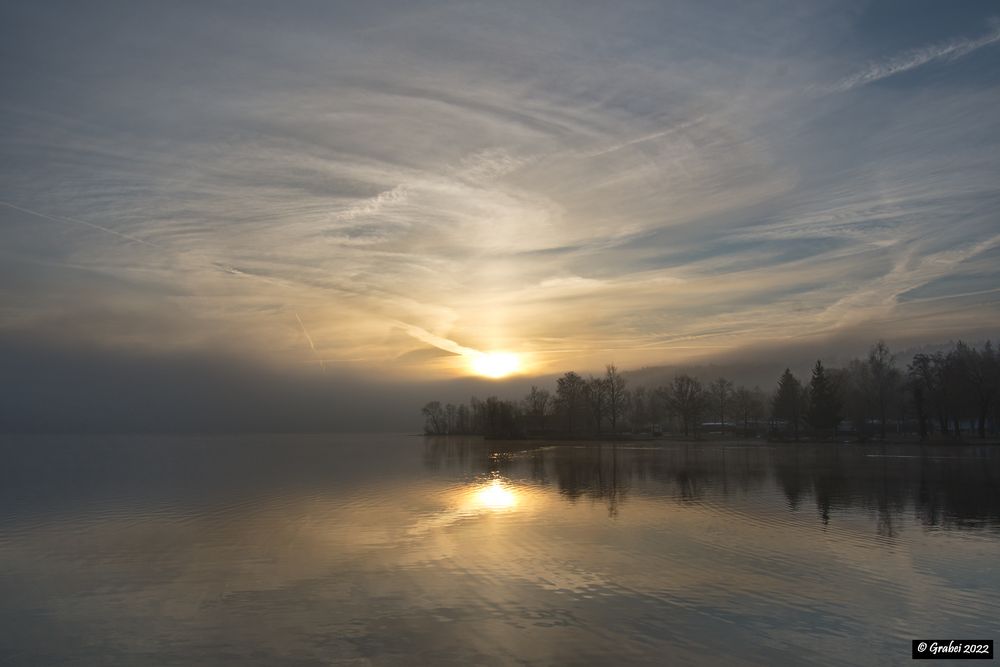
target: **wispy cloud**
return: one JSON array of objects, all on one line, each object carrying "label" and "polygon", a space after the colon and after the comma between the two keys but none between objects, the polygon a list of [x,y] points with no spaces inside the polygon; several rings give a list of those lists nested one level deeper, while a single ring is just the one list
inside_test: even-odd
[{"label": "wispy cloud", "polygon": [[864,68],[842,79],[830,87],[830,91],[845,91],[909,71],[935,61],[949,61],[957,59],[1000,41],[1000,28],[996,28],[985,35],[974,39],[963,38],[919,48],[880,62],[871,63]]},{"label": "wispy cloud", "polygon": [[[822,10],[775,2],[719,11],[694,1],[682,10],[658,3],[593,9],[568,16],[537,6],[508,12],[471,5],[400,5],[394,12],[330,5],[305,18],[290,12],[281,30],[251,8],[225,19],[226,31],[179,29],[176,16],[160,34],[128,12],[86,14],[90,33],[68,20],[43,45],[7,32],[12,67],[39,72],[32,85],[18,84],[0,107],[0,197],[0,327],[56,328],[113,345],[234,347],[250,357],[298,367],[319,359],[360,361],[391,375],[404,359],[428,359],[428,374],[443,357],[499,348],[535,354],[542,370],[604,363],[649,364],[712,349],[841,327],[868,317],[892,323],[903,291],[962,272],[970,243],[992,239],[997,225],[1000,121],[981,111],[1000,106],[1000,92],[962,56],[1000,41],[1000,33],[938,44],[877,63],[836,84],[857,91],[846,110],[834,95],[802,96],[805,81],[836,80],[848,24],[831,26]],[[947,95],[933,95],[932,82],[887,102],[864,84],[938,60],[969,69]],[[922,331],[948,336],[953,322],[914,300],[906,314],[925,313]],[[186,25],[211,26],[210,9],[187,8]],[[145,61],[121,57],[142,40]],[[956,295],[981,290],[957,281]]]}]

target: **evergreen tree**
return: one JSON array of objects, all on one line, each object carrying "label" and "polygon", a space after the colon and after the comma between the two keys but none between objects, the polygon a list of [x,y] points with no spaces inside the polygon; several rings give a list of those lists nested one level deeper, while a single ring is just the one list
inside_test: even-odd
[{"label": "evergreen tree", "polygon": [[800,381],[792,373],[787,367],[779,380],[778,387],[773,400],[773,414],[775,418],[783,420],[790,426],[797,441],[799,435],[799,425],[803,415],[803,389]]},{"label": "evergreen tree", "polygon": [[810,399],[807,418],[810,425],[814,428],[821,430],[831,430],[835,436],[841,417],[842,405],[836,389],[830,377],[818,359],[812,373],[809,395]]}]

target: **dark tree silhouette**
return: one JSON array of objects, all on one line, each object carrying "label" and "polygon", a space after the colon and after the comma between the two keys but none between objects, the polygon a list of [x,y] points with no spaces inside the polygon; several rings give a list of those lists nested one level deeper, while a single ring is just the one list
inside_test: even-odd
[{"label": "dark tree silhouette", "polygon": [[431,401],[422,408],[422,413],[425,417],[425,433],[435,435],[442,435],[447,433],[447,426],[446,414],[439,401]]},{"label": "dark tree silhouette", "polygon": [[754,423],[755,430],[758,422],[763,415],[765,402],[762,390],[758,386],[751,390],[741,385],[734,393],[733,400],[736,408],[743,422],[743,429],[744,435],[748,435],[750,431],[750,424]]},{"label": "dark tree silhouette", "polygon": [[543,430],[546,426],[546,422],[552,403],[550,392],[533,385],[524,400],[524,408],[527,424],[530,429],[537,431]]},{"label": "dark tree silhouette", "polygon": [[584,386],[584,395],[589,412],[590,420],[595,432],[599,434],[602,432],[602,426],[604,419],[609,407],[609,397],[608,384],[606,378],[596,377],[591,376],[586,382]]},{"label": "dark tree silhouette", "polygon": [[812,372],[809,389],[809,402],[807,420],[812,428],[824,431],[831,431],[835,436],[841,419],[841,412],[842,404],[837,389],[820,360],[817,360]]},{"label": "dark tree silhouette", "polygon": [[628,419],[631,424],[633,432],[638,432],[647,427],[652,420],[648,404],[648,390],[643,386],[638,386],[631,390],[627,390]]},{"label": "dark tree silhouette", "polygon": [[689,436],[697,427],[705,408],[706,400],[705,393],[700,382],[696,379],[686,374],[680,374],[673,379],[666,392],[668,407],[681,420],[684,435]]},{"label": "dark tree silhouette", "polygon": [[986,435],[986,423],[991,406],[995,399],[1000,388],[1000,368],[997,357],[989,340],[987,340],[982,351],[959,341],[955,349],[955,353],[964,382],[974,404],[978,435],[983,439]]},{"label": "dark tree silhouette", "polygon": [[803,389],[799,380],[791,372],[787,367],[779,380],[777,389],[773,401],[773,413],[775,418],[785,421],[791,427],[795,440],[799,439],[799,427],[803,413]]},{"label": "dark tree silhouette", "polygon": [[918,430],[921,440],[926,440],[930,432],[929,423],[929,412],[930,402],[935,391],[934,386],[933,357],[920,353],[915,355],[907,369],[907,380],[918,420]]},{"label": "dark tree silhouette", "polygon": [[729,404],[732,398],[733,388],[733,383],[723,377],[719,377],[709,385],[709,391],[715,407],[718,411],[720,428],[725,429],[725,422],[726,408]]},{"label": "dark tree silhouette", "polygon": [[734,389],[731,381],[718,377],[706,389],[697,378],[684,373],[676,375],[668,386],[628,388],[625,375],[613,364],[607,365],[605,375],[586,379],[571,371],[558,378],[554,395],[536,385],[519,403],[492,397],[457,405],[430,401],[422,409],[426,434],[482,434],[491,437],[522,437],[528,433],[548,436],[599,434],[608,426],[613,434],[629,432],[697,434],[705,415],[717,412],[721,426],[741,418],[745,436],[755,431],[770,408],[771,432],[777,432],[779,421],[797,441],[804,423],[816,431],[837,433],[842,418],[848,418],[859,441],[870,437],[873,425],[878,424],[881,437],[886,439],[888,422],[895,421],[897,433],[918,433],[923,440],[935,433],[960,439],[964,428],[975,430],[981,439],[996,433],[1000,424],[1000,357],[989,340],[979,348],[960,341],[948,351],[915,354],[907,364],[905,376],[896,367],[895,357],[883,341],[878,341],[863,359],[852,359],[845,367],[829,369],[817,360],[807,388],[786,368],[770,401],[759,387]]},{"label": "dark tree silhouette", "polygon": [[886,436],[886,429],[887,415],[891,400],[898,388],[900,375],[895,366],[895,357],[883,341],[879,340],[870,350],[867,361],[869,368],[870,389],[878,415],[880,427],[880,436],[883,441]]},{"label": "dark tree silhouette", "polygon": [[484,423],[484,433],[487,437],[509,439],[520,438],[524,436],[524,430],[516,404],[510,401],[504,401],[492,395],[481,404]]},{"label": "dark tree silhouette", "polygon": [[613,363],[606,366],[605,384],[607,399],[607,411],[612,433],[617,433],[621,421],[625,415],[628,397],[626,390],[626,381]]},{"label": "dark tree silhouette", "polygon": [[969,400],[967,386],[964,380],[965,372],[963,359],[956,349],[949,352],[944,356],[941,371],[944,377],[942,385],[946,393],[946,413],[951,422],[951,427],[956,437],[961,437],[963,417],[967,416],[967,404]]},{"label": "dark tree silhouette", "polygon": [[557,380],[556,401],[557,410],[562,417],[567,433],[573,433],[579,422],[578,418],[585,401],[584,392],[586,383],[583,378],[571,370]]},{"label": "dark tree silhouette", "polygon": [[948,434],[950,421],[949,410],[952,404],[951,392],[948,385],[951,374],[949,367],[951,363],[951,357],[940,351],[931,356],[931,380],[928,385],[932,401],[938,421],[939,428],[942,434]]}]

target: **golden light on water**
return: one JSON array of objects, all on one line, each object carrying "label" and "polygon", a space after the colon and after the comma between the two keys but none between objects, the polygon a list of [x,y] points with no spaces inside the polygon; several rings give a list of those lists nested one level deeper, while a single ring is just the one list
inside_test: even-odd
[{"label": "golden light on water", "polygon": [[476,503],[483,508],[493,510],[504,510],[514,508],[517,504],[517,494],[511,487],[499,479],[492,479],[489,483],[475,492],[474,498]]},{"label": "golden light on water", "polygon": [[472,355],[470,359],[470,366],[473,372],[479,375],[495,379],[503,378],[518,372],[521,367],[521,361],[518,355],[506,352],[486,352]]}]

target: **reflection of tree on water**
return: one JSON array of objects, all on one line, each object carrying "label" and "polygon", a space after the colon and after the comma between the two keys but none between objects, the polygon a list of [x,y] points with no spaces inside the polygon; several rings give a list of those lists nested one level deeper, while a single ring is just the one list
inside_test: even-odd
[{"label": "reflection of tree on water", "polygon": [[774,466],[775,475],[783,490],[787,500],[788,507],[793,511],[797,510],[803,494],[807,492],[807,481],[802,473],[799,448],[795,447],[788,450],[789,456],[779,456],[775,459]]},{"label": "reflection of tree on water", "polygon": [[530,452],[531,468],[531,476],[533,480],[543,484],[549,484],[551,480],[546,471],[546,462],[543,450],[539,449],[535,449]]},{"label": "reflection of tree on water", "polygon": [[571,501],[575,501],[582,497],[604,500],[608,503],[609,516],[617,516],[620,502],[627,491],[619,466],[618,444],[601,444],[592,446],[581,446],[553,449],[550,453],[559,490],[562,495]]},{"label": "reflection of tree on water", "polygon": [[822,523],[829,525],[831,509],[837,509],[840,498],[846,493],[848,481],[845,464],[841,459],[841,448],[835,448],[826,452],[826,456],[817,458],[814,471],[814,490],[817,507]]},{"label": "reflection of tree on water", "polygon": [[[893,518],[893,513],[890,509],[889,505],[888,464],[889,459],[885,453],[885,446],[881,446],[881,492],[878,496],[878,527],[877,531],[880,536],[893,538],[895,535],[892,522]],[[901,512],[905,506],[901,505],[899,509]]]},{"label": "reflection of tree on water", "polygon": [[876,520],[877,533],[892,538],[898,530],[898,521],[910,511],[926,526],[953,528],[973,527],[1000,530],[1000,491],[994,483],[1000,468],[1000,451],[979,447],[915,447],[857,446],[835,447],[774,447],[773,456],[776,478],[791,507],[811,494],[823,524],[829,523],[837,511],[860,507],[869,511]]},{"label": "reflection of tree on water", "polygon": [[861,508],[871,512],[880,535],[893,538],[903,515],[910,511],[927,527],[1000,529],[1000,450],[983,447],[790,445],[786,446],[739,445],[711,443],[638,446],[633,444],[546,445],[541,443],[486,441],[476,438],[439,437],[426,439],[425,461],[428,468],[471,475],[494,474],[556,486],[563,497],[572,502],[584,497],[606,502],[611,516],[627,510],[628,498],[635,495],[682,503],[711,502],[767,493],[772,487],[782,493],[793,512],[812,500],[822,524],[835,523],[838,511]]}]

